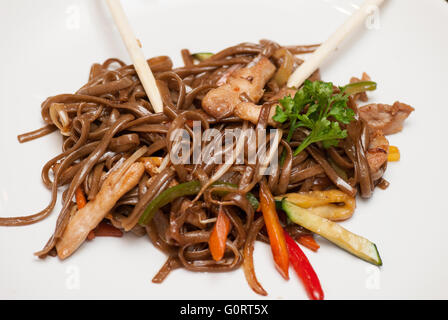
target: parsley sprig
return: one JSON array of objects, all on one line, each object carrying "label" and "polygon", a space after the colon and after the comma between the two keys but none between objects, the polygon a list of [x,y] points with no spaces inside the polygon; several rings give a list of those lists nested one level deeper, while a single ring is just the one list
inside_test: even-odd
[{"label": "parsley sprig", "polygon": [[288,143],[291,139],[295,130],[300,127],[305,127],[311,131],[308,135],[293,153],[297,155],[312,143],[321,142],[325,148],[338,145],[340,139],[347,138],[347,131],[340,128],[340,123],[347,124],[354,120],[355,112],[347,106],[348,95],[368,90],[374,90],[377,84],[373,82],[361,82],[348,85],[344,87],[340,87],[340,93],[333,94],[333,84],[329,82],[316,81],[312,82],[307,79],[301,89],[297,91],[294,97],[288,96],[279,101],[282,107],[277,106],[273,119],[278,122],[283,123],[289,121],[289,130],[287,138]]}]

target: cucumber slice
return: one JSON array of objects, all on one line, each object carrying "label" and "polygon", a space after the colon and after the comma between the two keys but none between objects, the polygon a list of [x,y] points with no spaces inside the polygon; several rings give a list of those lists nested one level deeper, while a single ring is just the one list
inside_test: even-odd
[{"label": "cucumber slice", "polygon": [[282,202],[282,208],[286,213],[289,219],[295,223],[323,237],[337,245],[343,249],[364,260],[378,266],[382,266],[382,261],[378,252],[376,245],[368,240],[347,230],[336,223],[316,215],[310,213],[306,210],[284,199]]}]

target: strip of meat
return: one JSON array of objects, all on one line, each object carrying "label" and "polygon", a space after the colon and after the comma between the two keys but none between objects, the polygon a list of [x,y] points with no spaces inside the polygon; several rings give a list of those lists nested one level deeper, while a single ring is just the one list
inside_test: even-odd
[{"label": "strip of meat", "polygon": [[370,128],[376,130],[381,130],[385,136],[386,135],[393,134],[399,132],[403,129],[403,124],[404,120],[408,117],[410,113],[414,111],[414,108],[406,104],[397,101],[393,105],[381,104],[370,104],[359,108],[359,113],[361,118],[366,121]]},{"label": "strip of meat", "polygon": [[282,88],[274,95],[268,100],[270,101],[274,101],[282,99],[288,96],[294,97],[297,91],[296,89],[284,87],[285,88]]},{"label": "strip of meat", "polygon": [[[257,105],[251,102],[240,102],[236,107],[234,111],[235,115],[244,120],[247,120],[254,124],[257,124],[260,114],[262,107],[261,105]],[[273,120],[273,116],[275,115],[276,111],[276,105],[271,107],[269,116],[268,117],[268,125],[276,126],[279,124]]]},{"label": "strip of meat", "polygon": [[[257,105],[251,102],[241,102],[235,107],[234,114],[240,118],[244,120],[248,120],[254,124],[257,124],[262,107],[261,105]],[[297,89],[285,88],[280,89],[278,93],[277,93],[268,100],[270,101],[274,101],[282,99],[287,96],[294,97]],[[268,124],[275,127],[279,124],[273,120],[273,116],[274,116],[276,112],[276,107],[280,105],[278,104],[273,106],[272,105],[268,119]]]},{"label": "strip of meat", "polygon": [[369,165],[371,174],[374,181],[378,180],[382,175],[384,170],[381,170],[383,166],[387,161],[388,157],[389,143],[386,137],[379,130],[372,133],[370,139],[370,143],[366,153],[367,160]]},{"label": "strip of meat", "polygon": [[265,57],[261,56],[254,64],[238,70],[232,73],[227,83],[215,89],[210,90],[206,95],[202,101],[202,107],[207,113],[218,119],[221,119],[232,115],[235,107],[237,105],[241,102],[240,96],[243,94],[247,95],[253,102],[257,102],[263,95],[263,89],[266,83],[273,75],[275,71],[275,67],[271,61]]},{"label": "strip of meat", "polygon": [[134,187],[139,181],[145,170],[144,165],[139,162],[130,165],[127,169],[123,170],[123,168],[111,173],[104,182],[100,190],[94,200],[90,201],[72,217],[63,234],[56,244],[57,253],[60,259],[64,259],[71,255],[84,241],[87,237],[90,231],[94,229],[114,206],[117,201],[126,193]]}]

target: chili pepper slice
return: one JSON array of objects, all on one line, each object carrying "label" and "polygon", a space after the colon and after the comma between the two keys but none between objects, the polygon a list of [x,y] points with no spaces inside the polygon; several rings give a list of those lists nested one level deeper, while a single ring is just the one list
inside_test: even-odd
[{"label": "chili pepper slice", "polygon": [[289,254],[289,258],[291,263],[297,274],[302,281],[304,285],[308,295],[310,299],[315,300],[324,300],[324,294],[319,280],[314,270],[309,261],[303,252],[298,245],[286,231],[284,231],[284,234]]}]

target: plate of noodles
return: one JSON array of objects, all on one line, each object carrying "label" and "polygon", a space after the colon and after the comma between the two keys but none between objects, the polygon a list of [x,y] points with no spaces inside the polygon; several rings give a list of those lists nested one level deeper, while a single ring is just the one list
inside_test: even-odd
[{"label": "plate of noodles", "polygon": [[[288,86],[288,79],[363,2],[354,0],[250,1],[122,1],[156,81],[164,109],[158,113],[146,95],[104,1],[47,1],[45,6],[29,0],[0,5],[3,34],[0,121],[2,156],[0,174],[0,298],[273,299],[397,299],[446,298],[448,258],[444,227],[448,222],[444,165],[447,109],[442,85],[448,70],[448,46],[444,40],[448,17],[448,4],[444,1],[386,1],[381,8],[373,8],[365,23],[300,86]],[[421,24],[421,11],[432,18]]]}]

